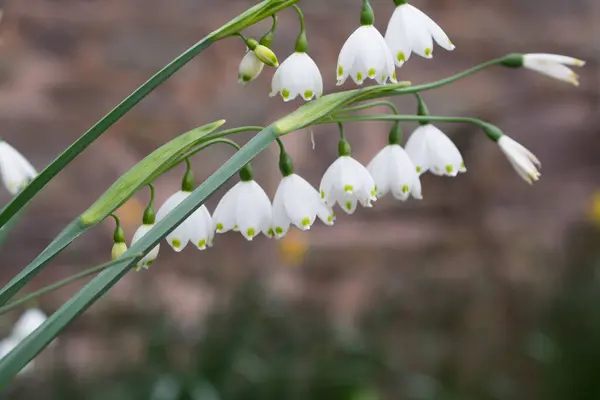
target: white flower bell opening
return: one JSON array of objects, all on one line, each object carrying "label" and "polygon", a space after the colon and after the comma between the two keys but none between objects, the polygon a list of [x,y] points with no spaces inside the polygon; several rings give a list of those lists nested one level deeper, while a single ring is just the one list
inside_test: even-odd
[{"label": "white flower bell opening", "polygon": [[272,207],[270,199],[261,186],[253,180],[252,173],[249,164],[239,172],[242,180],[227,192],[217,205],[213,217],[217,233],[223,233],[233,230],[240,231],[243,236],[248,240],[252,240],[261,232],[268,237],[272,237],[273,233],[271,229],[272,213]]},{"label": "white flower bell opening", "polygon": [[270,97],[276,96],[279,92],[284,101],[289,101],[294,100],[299,94],[304,100],[308,101],[314,98],[319,98],[323,92],[323,80],[319,68],[310,56],[304,52],[295,52],[283,61],[273,76]]},{"label": "white flower bell opening", "polygon": [[0,171],[4,185],[13,196],[18,194],[32,180],[37,176],[37,172],[27,159],[20,154],[16,149],[4,141],[0,140]]},{"label": "white flower bell opening", "polygon": [[[167,237],[167,241],[172,248],[177,252],[182,251],[190,242],[195,245],[198,249],[203,250],[212,245],[214,237],[214,229],[211,215],[206,207],[202,205],[175,229]],[[174,209],[190,195],[192,191],[180,190],[167,199],[157,213],[157,220],[161,220]]]},{"label": "white flower bell opening", "polygon": [[523,66],[526,68],[556,79],[569,83],[576,86],[579,86],[579,77],[572,69],[566,66],[573,66],[582,67],[585,65],[585,61],[562,55],[538,53],[539,54],[527,54],[523,55]]},{"label": "white flower bell opening", "polygon": [[538,180],[541,175],[538,169],[541,165],[541,164],[537,157],[526,148],[506,135],[502,135],[497,142],[500,148],[520,177],[530,184]]},{"label": "white flower bell opening", "polygon": [[443,30],[429,17],[424,13],[404,0],[395,0],[397,6],[388,24],[385,35],[385,39],[393,56],[396,65],[401,66],[408,60],[413,52],[423,57],[428,59],[432,58],[433,48],[433,41],[443,48],[450,51],[455,49],[455,47]]},{"label": "white flower bell opening", "polygon": [[405,147],[406,152],[415,166],[415,170],[419,175],[428,171],[436,175],[454,177],[461,173],[466,172],[466,168],[462,157],[459,151],[455,145],[441,130],[430,124],[426,124],[417,128],[409,138]]},{"label": "white flower bell opening", "polygon": [[377,199],[376,195],[377,189],[374,181],[368,170],[360,163],[350,156],[350,145],[345,139],[341,139],[339,145],[339,156],[326,171],[323,176],[320,185],[320,196],[331,208],[336,202],[346,213],[351,214],[355,212],[358,202],[364,207],[372,207],[371,203]]},{"label": "white flower bell opening", "polygon": [[385,195],[390,191],[397,200],[406,201],[411,196],[416,199],[422,199],[422,190],[419,175],[416,171],[416,168],[407,153],[399,144],[391,143],[385,147],[372,159],[367,168],[374,180],[377,188],[377,196],[381,197]]}]

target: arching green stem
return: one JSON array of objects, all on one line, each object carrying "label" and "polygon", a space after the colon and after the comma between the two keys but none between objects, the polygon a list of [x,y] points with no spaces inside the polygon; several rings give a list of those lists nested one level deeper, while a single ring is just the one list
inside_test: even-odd
[{"label": "arching green stem", "polygon": [[297,12],[300,24],[300,32],[297,38],[295,46],[295,51],[298,52],[303,53],[307,52],[308,48],[308,44],[305,29],[305,23],[303,14],[300,8],[295,4],[291,7]]},{"label": "arching green stem", "polygon": [[329,119],[324,119],[318,122],[319,124],[352,122],[371,121],[413,121],[417,122],[424,121],[458,123],[469,123],[477,125],[485,129],[487,129],[493,125],[479,119],[468,117],[456,117],[434,116],[404,115],[388,115],[375,115],[353,116],[336,116]]},{"label": "arching green stem", "polygon": [[277,28],[278,22],[277,17],[276,15],[272,15],[272,25],[269,31],[268,31],[260,38],[259,43],[260,44],[267,47],[270,47],[273,41],[275,36],[275,32]]},{"label": "arching green stem", "polygon": [[392,112],[397,115],[399,114],[398,109],[395,104],[389,101],[377,101],[373,102],[367,103],[356,106],[344,108],[334,115],[346,114],[347,113],[356,112],[376,107],[383,106],[389,107]]},{"label": "arching green stem", "polygon": [[131,255],[100,265],[92,267],[76,274],[70,276],[64,279],[44,287],[44,288],[21,297],[19,299],[15,300],[0,308],[0,315],[7,313],[16,308],[36,298],[59,289],[76,281],[95,274],[127,259],[132,259],[142,255],[140,253],[135,255]]}]

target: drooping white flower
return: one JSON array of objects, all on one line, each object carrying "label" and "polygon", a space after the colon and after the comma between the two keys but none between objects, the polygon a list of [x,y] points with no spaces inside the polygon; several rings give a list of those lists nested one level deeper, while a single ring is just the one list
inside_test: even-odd
[{"label": "drooping white flower", "polygon": [[217,233],[224,233],[231,230],[239,230],[247,240],[251,240],[261,232],[269,237],[273,236],[271,229],[272,213],[272,206],[269,198],[261,186],[253,180],[244,181],[242,180],[227,192],[217,205],[213,217]]},{"label": "drooping white flower", "polygon": [[4,141],[0,140],[0,171],[4,185],[11,194],[14,195],[18,194],[27,184],[37,176],[37,172],[25,157],[24,157],[13,147]]},{"label": "drooping white flower", "polygon": [[[144,269],[148,269],[158,256],[160,245],[161,244],[157,244],[154,248],[143,257],[137,264],[135,269],[138,271],[143,268]],[[153,228],[154,224],[142,224],[135,232],[130,245],[134,245],[138,241]]]},{"label": "drooping white flower", "polygon": [[414,199],[422,199],[420,179],[415,166],[406,152],[399,144],[390,144],[382,149],[371,161],[368,165],[367,168],[374,180],[377,188],[377,196],[382,196],[391,191],[392,195],[397,199],[405,202],[411,194]]},{"label": "drooping white flower", "polygon": [[257,57],[255,52],[248,49],[246,53],[240,63],[238,71],[238,82],[245,85],[259,76],[263,69],[265,64]]},{"label": "drooping white flower", "polygon": [[388,79],[393,83],[397,83],[393,57],[383,37],[377,29],[372,25],[361,25],[346,41],[340,52],[337,65],[337,85],[342,85],[350,75],[357,85],[361,85],[366,78],[374,79],[380,84],[384,84]]},{"label": "drooping white flower", "polygon": [[365,207],[372,207],[371,202],[376,200],[376,186],[374,181],[368,170],[360,163],[348,155],[342,155],[336,159],[323,175],[320,185],[320,196],[329,206],[333,206],[337,202],[346,213],[351,214],[356,210],[358,201]]},{"label": "drooping white flower", "polygon": [[46,321],[47,317],[45,313],[39,309],[35,308],[31,308],[26,311],[19,319],[14,326],[12,331],[11,336],[19,341],[30,335],[32,333],[40,326]]},{"label": "drooping white flower", "polygon": [[[191,241],[198,249],[202,250],[213,245],[214,229],[212,219],[208,210],[203,204],[181,224],[166,237],[169,244],[175,251],[179,252],[183,250],[187,245]],[[189,196],[191,192],[180,190],[167,199],[157,213],[157,220],[161,220]]]},{"label": "drooping white flower", "polygon": [[415,7],[405,2],[396,7],[387,27],[385,39],[393,55],[394,61],[397,66],[402,66],[410,57],[413,52],[425,58],[432,58],[433,46],[433,39],[440,46],[449,51],[454,50],[455,47],[442,29],[429,17],[424,13]]},{"label": "drooping white flower", "polygon": [[566,65],[581,67],[585,65],[585,61],[570,57],[561,55],[538,53],[540,54],[527,54],[523,55],[523,66],[529,69],[556,79],[570,83],[576,86],[579,86],[579,76],[571,69]]},{"label": "drooping white flower", "polygon": [[323,83],[321,74],[319,68],[313,60],[307,53],[296,51],[285,60],[276,71],[273,77],[270,96],[272,97],[280,93],[284,101],[289,101],[295,99],[299,94],[304,100],[309,101],[314,97],[319,98],[323,92]]},{"label": "drooping white flower", "polygon": [[289,229],[290,224],[294,224],[298,229],[307,230],[311,227],[317,217],[327,225],[333,225],[335,217],[331,208],[322,201],[318,192],[305,179],[293,173],[282,178],[275,195],[273,203],[273,216],[272,225],[274,233],[277,238],[283,237]]},{"label": "drooping white flower", "polygon": [[541,164],[537,157],[526,148],[506,135],[502,135],[497,142],[500,148],[516,171],[527,183],[531,184],[539,179],[541,175],[537,168],[541,167]]},{"label": "drooping white flower", "polygon": [[405,147],[406,152],[415,166],[416,171],[419,175],[427,171],[429,171],[436,175],[455,176],[459,173],[466,172],[466,170],[463,159],[459,151],[455,145],[444,133],[434,126],[430,124],[426,124],[421,126],[415,130],[408,140]]}]

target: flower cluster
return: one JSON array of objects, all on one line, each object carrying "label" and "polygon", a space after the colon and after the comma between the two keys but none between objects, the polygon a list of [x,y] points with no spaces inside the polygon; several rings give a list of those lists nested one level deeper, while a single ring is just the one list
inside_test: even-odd
[{"label": "flower cluster", "polygon": [[[441,27],[422,11],[410,4],[405,0],[394,0],[396,7],[388,23],[384,37],[374,25],[374,14],[369,2],[364,0],[359,27],[350,35],[343,45],[339,54],[336,73],[337,85],[343,85],[349,76],[357,85],[362,85],[366,79],[371,79],[380,84],[397,83],[395,66],[400,67],[409,60],[413,53],[427,59],[433,58],[434,42],[444,49],[450,51],[454,50],[455,46]],[[301,96],[306,102],[323,94],[323,80],[318,66],[307,53],[308,43],[306,37],[303,15],[297,6],[293,6],[298,13],[301,24],[301,30],[296,43],[295,51],[279,66],[276,56],[268,48],[273,38],[276,22],[271,29],[259,43],[251,39],[245,39],[248,50],[240,63],[238,75],[241,83],[246,84],[259,76],[265,64],[278,68],[273,76],[270,97],[280,94],[284,101],[289,101]],[[570,57],[550,54],[527,54],[506,65],[514,67],[524,67],[563,81],[578,85],[578,76],[566,65],[583,66],[585,62]]]},{"label": "flower cluster", "polygon": [[[318,218],[326,225],[333,225],[335,220],[334,207],[338,207],[346,213],[353,214],[359,205],[370,208],[377,199],[389,193],[398,200],[423,199],[420,175],[428,172],[438,176],[455,177],[467,171],[462,155],[451,139],[431,122],[449,119],[431,116],[418,90],[414,90],[418,103],[418,114],[411,119],[421,124],[410,136],[403,147],[398,117],[391,130],[388,144],[365,166],[351,156],[351,147],[344,135],[342,123],[338,120],[340,131],[338,157],[323,174],[318,190],[295,172],[291,158],[279,138],[281,181],[272,200],[255,180],[249,163],[240,170],[240,181],[224,195],[212,215],[203,204],[165,238],[175,252],[180,252],[190,243],[201,251],[213,246],[215,234],[231,231],[239,232],[248,240],[252,240],[261,233],[270,238],[282,238],[293,225],[300,230],[309,230]],[[363,0],[360,25],[343,44],[338,58],[336,76],[338,85],[344,84],[349,78],[359,86],[369,79],[381,84],[397,83],[396,70],[416,54],[426,59],[432,59],[434,42],[450,52],[456,48],[442,28],[424,13],[404,0],[394,0],[396,6],[383,36],[374,25],[374,13],[368,0]],[[265,65],[276,68],[272,81],[270,96],[280,95],[286,102],[301,96],[307,102],[323,95],[323,80],[318,66],[308,54],[308,44],[303,15],[298,6],[293,5],[300,21],[300,30],[293,53],[280,64],[270,48],[278,21],[274,15],[272,28],[258,41],[239,35],[248,47],[239,67],[238,76],[240,83],[247,84],[258,77]],[[584,62],[570,57],[548,54],[511,54],[490,64],[516,68],[524,67],[560,80],[578,84],[578,76],[567,66],[583,66]],[[540,162],[531,152],[490,124],[477,120],[489,138],[496,142],[513,167],[524,180],[531,183],[539,179]],[[151,184],[151,201],[144,213],[143,223],[134,234],[132,245],[151,230],[155,222],[163,219],[191,195],[194,185],[190,164],[186,158],[187,168],[180,191],[170,196],[155,215],[153,206],[155,190]],[[118,219],[114,237],[113,259],[121,256],[127,249]],[[159,244],[138,262],[137,269],[147,269],[158,256]],[[454,118],[464,122],[468,118]]]}]

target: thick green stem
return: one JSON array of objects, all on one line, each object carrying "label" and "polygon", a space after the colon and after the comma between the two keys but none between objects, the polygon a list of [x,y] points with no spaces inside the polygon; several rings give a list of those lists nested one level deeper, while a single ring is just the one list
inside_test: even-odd
[{"label": "thick green stem", "polygon": [[217,40],[230,36],[294,4],[300,0],[265,0],[233,19],[223,26],[202,39],[167,65],[131,94],[85,133],[47,167],[0,212],[0,227],[4,226],[11,219],[44,187],[63,169],[109,128],[150,93],[195,57]]},{"label": "thick green stem", "polygon": [[[114,261],[90,268],[47,286],[37,291],[28,294],[15,300],[0,308],[0,316],[38,297],[54,291],[72,283],[76,281],[97,273],[116,264],[118,262],[122,261],[122,259]],[[131,259],[140,256],[138,255],[132,255],[125,258]]]}]

